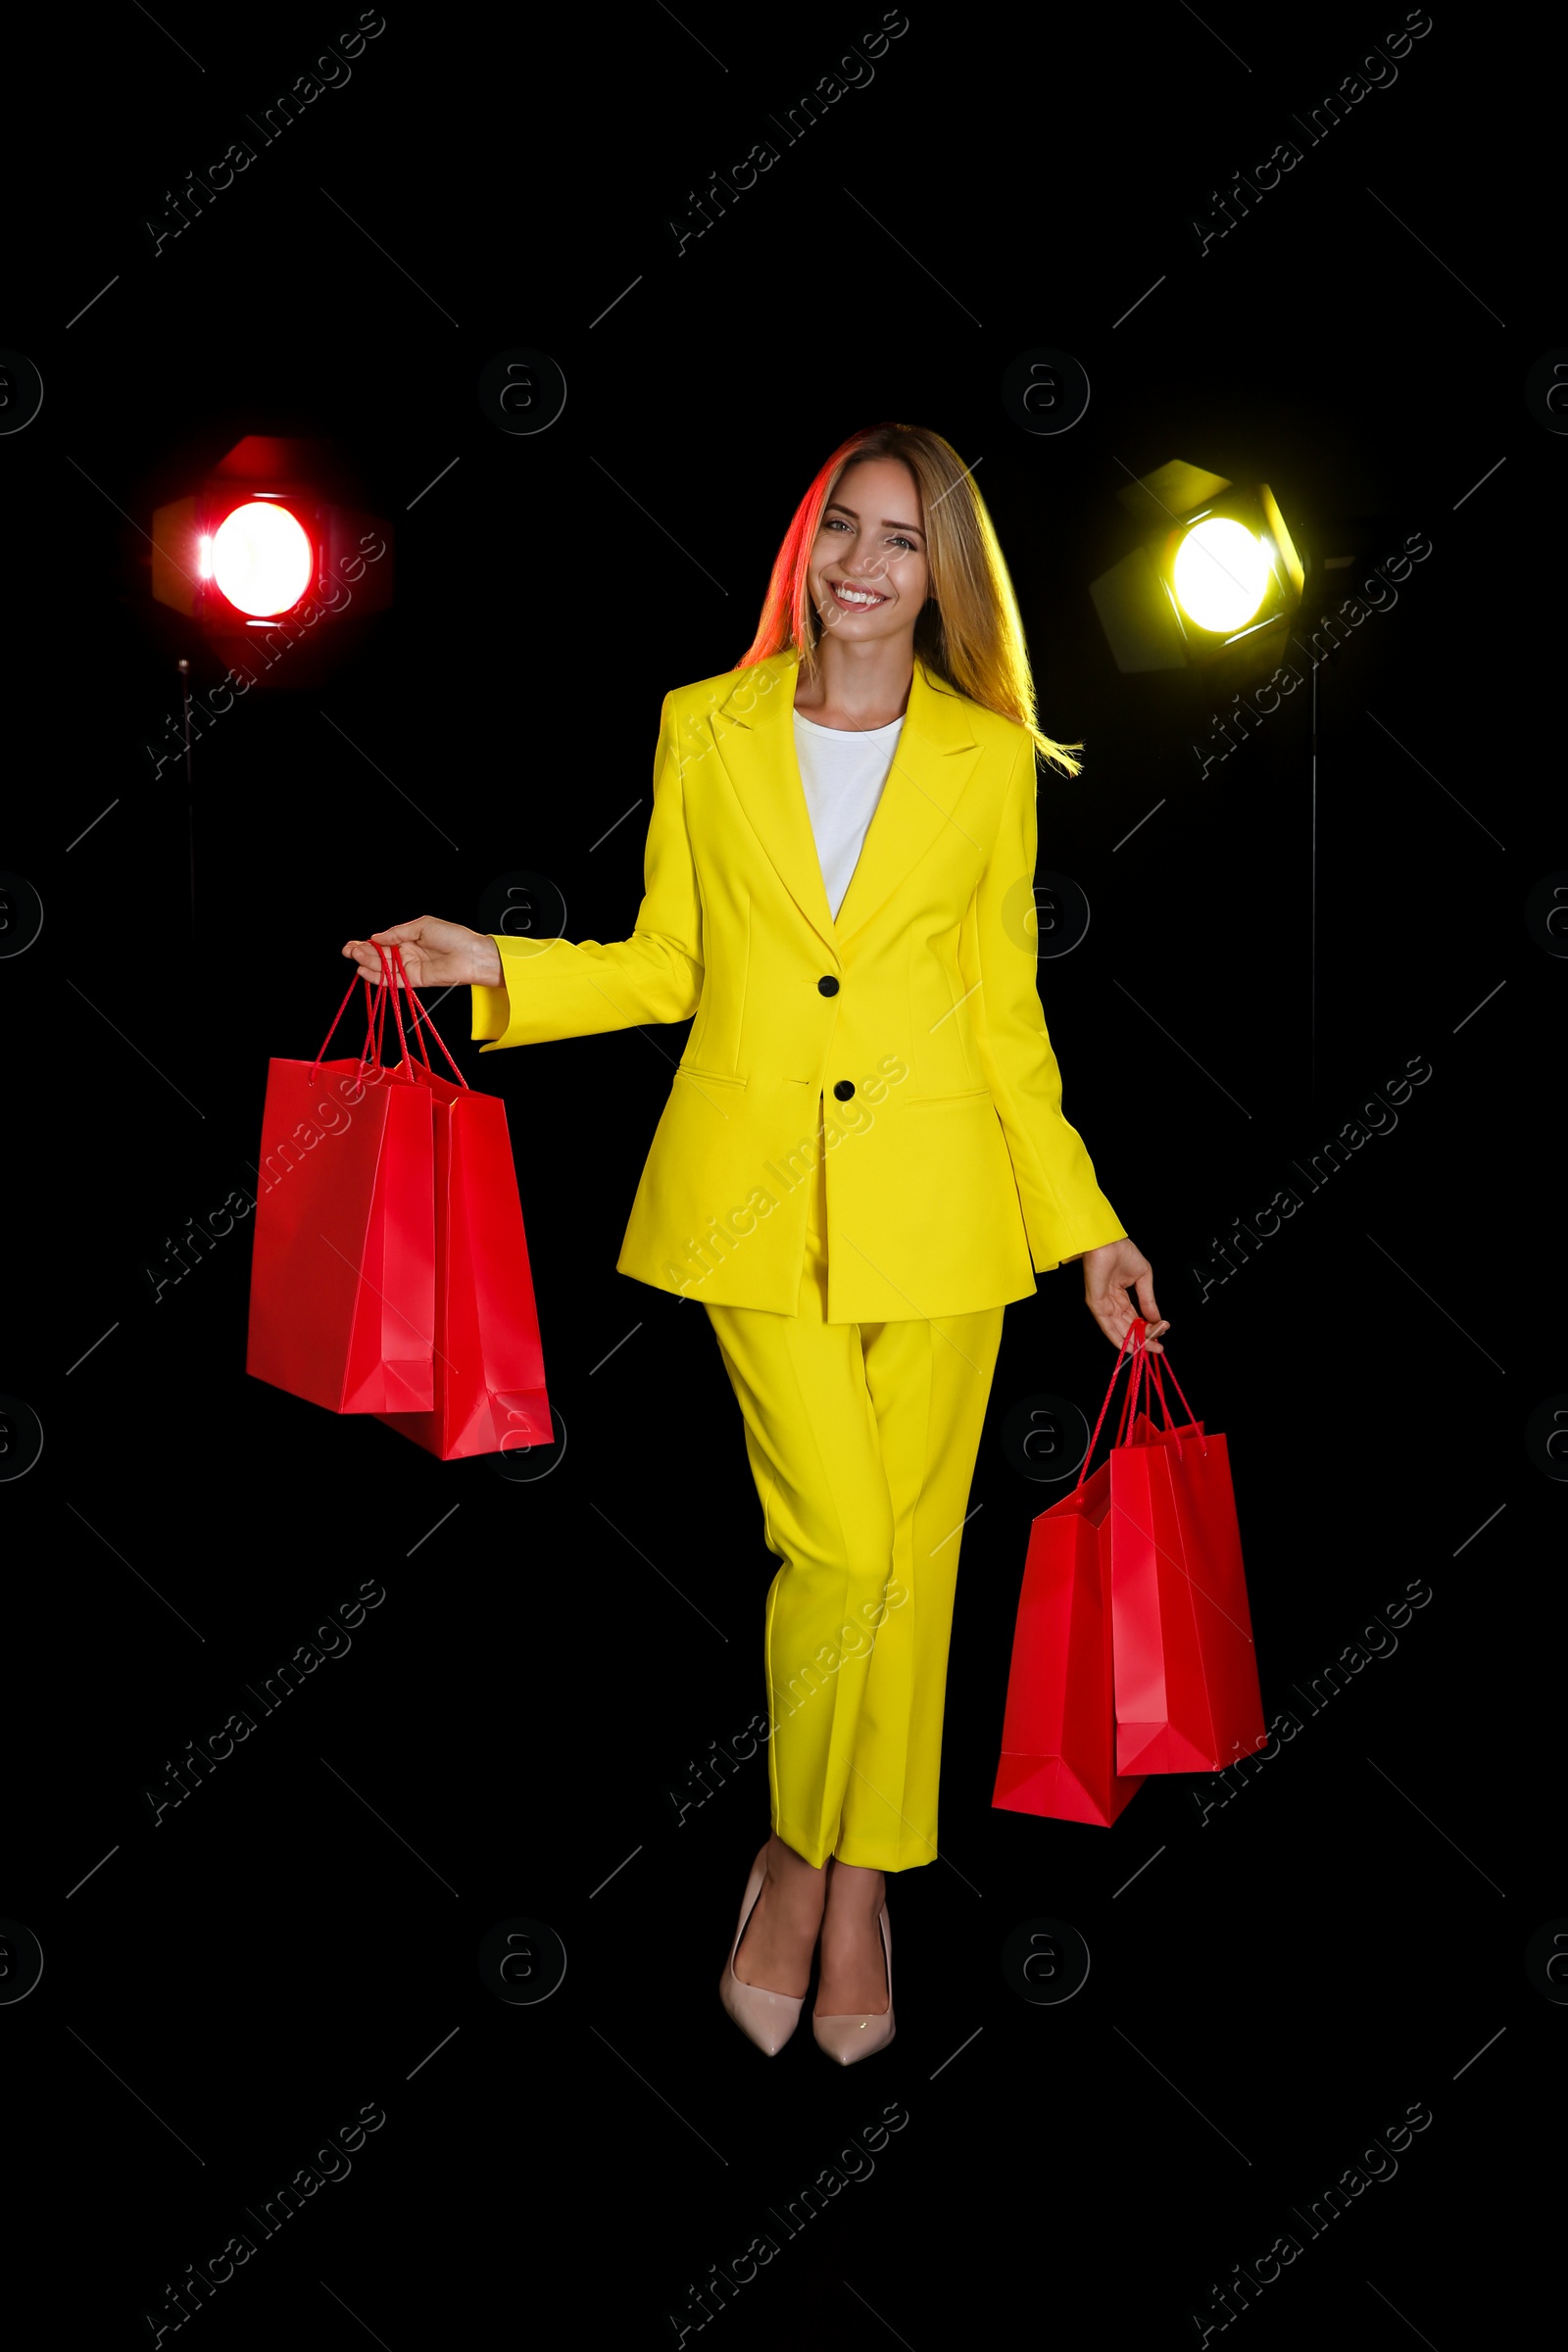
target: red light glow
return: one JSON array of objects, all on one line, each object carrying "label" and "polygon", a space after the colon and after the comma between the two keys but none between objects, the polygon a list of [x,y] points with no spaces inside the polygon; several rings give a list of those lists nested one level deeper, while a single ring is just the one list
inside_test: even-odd
[{"label": "red light glow", "polygon": [[270,617],[287,612],[300,601],[311,581],[315,557],[310,538],[295,516],[283,508],[257,500],[234,509],[222,521],[211,540],[211,571],[220,593],[242,613]]}]

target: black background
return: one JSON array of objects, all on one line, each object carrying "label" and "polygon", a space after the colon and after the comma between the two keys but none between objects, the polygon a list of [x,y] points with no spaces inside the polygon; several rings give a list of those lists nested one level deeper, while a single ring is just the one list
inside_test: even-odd
[{"label": "black background", "polygon": [[[43,411],[0,451],[7,532],[8,868],[42,895],[42,934],[0,971],[10,1063],[10,1289],[0,1386],[42,1419],[42,1458],[0,1497],[10,1548],[5,1911],[42,1940],[42,1983],[0,2020],[23,2065],[9,2136],[34,2221],[12,2266],[37,2342],[121,2343],[366,2101],[386,2125],[188,2324],[198,2343],[539,2340],[666,2342],[697,2285],[895,2102],[907,2124],[710,2325],[719,2342],[933,2345],[1006,2327],[1079,2343],[1196,2343],[1191,2314],[1415,2102],[1433,2124],[1235,2325],[1279,2344],[1489,2341],[1546,2235],[1541,2149],[1520,2120],[1555,2090],[1561,2014],[1526,1984],[1525,1938],[1567,1904],[1540,1824],[1553,1775],[1561,1494],[1526,1458],[1526,1416],[1560,1387],[1558,1241],[1539,1101],[1559,1075],[1562,967],[1526,936],[1525,896],[1563,857],[1550,680],[1564,445],[1526,413],[1524,373],[1562,327],[1522,253],[1544,200],[1531,95],[1549,66],[1441,11],[1397,71],[1202,257],[1188,222],[1402,16],[912,11],[874,72],[681,254],[665,223],[878,18],[742,20],[694,7],[589,14],[391,12],[351,74],[267,147],[244,127],[354,15],[55,17],[14,33],[5,340],[43,371]],[[1041,777],[1041,864],[1088,893],[1089,934],[1040,975],[1071,1117],[1153,1271],[1186,1392],[1231,1444],[1265,1701],[1303,1729],[1224,1807],[1205,1780],[1151,1781],[1108,1834],[990,1807],[1027,1523],[1053,1497],[1008,1463],[1001,1423],[1037,1390],[1097,1409],[1110,1362],[1069,1269],[1009,1312],[966,1534],[944,1748],[943,1860],[894,1887],[898,2040],[843,2077],[801,2035],[768,2065],[728,2025],[713,1992],[767,1802],[761,1757],[679,1825],[667,1792],[760,1707],[765,1552],[733,1403],[703,1316],[613,1272],[620,1233],[683,1033],[653,1029],[478,1059],[460,991],[436,1016],[471,1078],[507,1100],[564,1456],[538,1482],[428,1458],[376,1421],[334,1418],[245,1377],[248,1226],[154,1300],[168,1242],[251,1176],[269,1056],[313,1051],[343,989],[342,941],[425,911],[477,923],[487,884],[526,867],[561,890],[570,938],[622,938],[636,916],[644,813],[662,694],[739,659],[795,500],[846,432],[886,416],[934,425],[974,465],[1019,591],[1048,730],[1087,746],[1081,778]],[[149,521],[246,431],[323,434],[396,532],[393,611],[319,688],[252,693],[195,746],[193,921],[182,767],[151,768],[186,652],[201,693],[218,668],[149,596]],[[1128,543],[1117,488],[1172,456],[1272,488],[1309,554],[1433,552],[1250,741],[1200,776],[1211,682],[1116,674],[1086,586]],[[157,1828],[141,1791],[366,1579],[386,1592],[338,1657]],[[1413,1058],[1433,1070],[1385,1134],[1206,1297],[1215,1242]],[[1071,433],[1027,435],[1001,403],[1007,362],[1041,343],[1077,355],[1094,396]],[[505,436],[480,412],[479,369],[515,344],[554,356],[569,398],[547,434]],[[544,2006],[505,2007],[479,1982],[481,1937],[521,1915],[561,1936],[567,1976]],[[1027,2006],[1003,1978],[1006,1936],[1042,1915],[1076,1926],[1093,1967],[1070,2004]],[[1416,1579],[1432,1599],[1317,1716],[1294,1695]],[[143,221],[241,134],[258,160],[156,257]],[[76,2258],[45,2267],[43,2227],[64,2210]]]}]

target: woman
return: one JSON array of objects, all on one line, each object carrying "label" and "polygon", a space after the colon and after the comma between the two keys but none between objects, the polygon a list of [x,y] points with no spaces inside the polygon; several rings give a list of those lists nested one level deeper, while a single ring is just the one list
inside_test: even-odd
[{"label": "woman", "polygon": [[[422,917],[375,936],[399,944],[413,985],[473,984],[473,1035],[487,1051],[649,1022],[693,1022],[633,1204],[617,1267],[647,1284],[704,1299],[740,1407],[768,1547],[781,1562],[765,1603],[771,1836],[753,1867],[720,1990],[729,2015],[771,2056],[797,2025],[819,1946],[814,2038],[842,2064],[885,2046],[894,2034],[885,1876],[935,1860],[944,1689],[961,1528],[1006,1303],[1034,1292],[1037,1273],[1082,1258],[1086,1303],[1118,1348],[1138,1307],[1159,1353],[1152,1271],[1099,1188],[1087,1151],[1060,1111],[1060,1079],[1038,998],[1034,900],[1037,751],[1070,775],[1079,765],[1039,729],[1018,610],[987,512],[956,451],[932,431],[887,424],[856,434],[832,455],[806,494],[776,559],[757,636],[737,668],[664,698],[639,919],[629,940],[543,945]],[[355,940],[342,950],[379,985],[376,945]]]}]

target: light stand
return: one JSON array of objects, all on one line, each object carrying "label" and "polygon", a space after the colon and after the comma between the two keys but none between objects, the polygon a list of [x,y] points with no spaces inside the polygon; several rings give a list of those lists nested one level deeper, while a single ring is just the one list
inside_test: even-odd
[{"label": "light stand", "polygon": [[193,947],[196,939],[196,895],[194,840],[194,807],[191,736],[191,698],[189,686],[190,661],[181,657],[175,664],[181,680],[184,733],[184,759],[187,793],[187,828],[191,930]]}]

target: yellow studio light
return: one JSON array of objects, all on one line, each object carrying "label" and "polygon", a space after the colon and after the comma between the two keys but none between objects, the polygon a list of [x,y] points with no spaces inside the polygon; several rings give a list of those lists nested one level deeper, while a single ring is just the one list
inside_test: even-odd
[{"label": "yellow studio light", "polygon": [[1200,627],[1215,632],[1232,632],[1244,626],[1259,610],[1272,575],[1268,555],[1258,539],[1240,522],[1217,516],[1197,521],[1182,537],[1175,556],[1172,584],[1183,612]]},{"label": "yellow studio light", "polygon": [[1125,674],[1223,664],[1231,674],[1266,670],[1280,660],[1304,589],[1305,570],[1272,491],[1265,481],[1237,482],[1179,459],[1122,485],[1116,495],[1137,532],[1137,544],[1089,583],[1089,590],[1116,666]]}]

